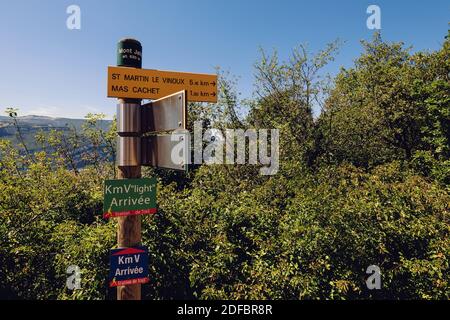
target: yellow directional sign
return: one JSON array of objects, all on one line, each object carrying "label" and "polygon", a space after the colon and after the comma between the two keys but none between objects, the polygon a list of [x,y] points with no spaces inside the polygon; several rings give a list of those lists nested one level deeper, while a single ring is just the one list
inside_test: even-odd
[{"label": "yellow directional sign", "polygon": [[187,100],[194,102],[217,102],[217,75],[207,74],[200,74],[154,70],[129,68],[125,67],[110,67],[108,69],[108,97],[123,98],[150,99],[158,99],[182,90],[187,90]]}]

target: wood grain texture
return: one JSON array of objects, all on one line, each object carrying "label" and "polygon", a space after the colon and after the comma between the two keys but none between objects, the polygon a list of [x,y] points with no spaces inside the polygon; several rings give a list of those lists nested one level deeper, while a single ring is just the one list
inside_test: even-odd
[{"label": "wood grain texture", "polygon": [[[130,247],[136,246],[141,244],[141,216],[129,216],[125,217],[118,217],[117,243],[119,248]],[[136,285],[122,286],[117,287],[117,300],[141,300],[141,284]],[[141,178],[141,166],[135,166],[133,167],[119,167],[118,174],[118,179],[126,179]]]}]

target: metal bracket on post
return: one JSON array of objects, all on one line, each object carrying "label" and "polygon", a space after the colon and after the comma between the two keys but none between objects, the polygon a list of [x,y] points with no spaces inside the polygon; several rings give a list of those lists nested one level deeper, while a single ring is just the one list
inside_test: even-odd
[{"label": "metal bracket on post", "polygon": [[142,117],[141,122],[142,130],[142,134],[151,133],[168,132],[176,130],[186,129],[187,121],[187,91],[183,90],[146,104],[142,105]]},{"label": "metal bracket on post", "polygon": [[186,172],[188,171],[188,166],[190,162],[190,145],[189,132],[185,130],[178,130],[168,134],[162,134],[145,137],[142,138],[142,161],[141,165],[169,169]]},{"label": "metal bracket on post", "polygon": [[117,167],[136,166],[141,166],[141,137],[125,137],[119,136],[117,139]]},{"label": "metal bracket on post", "polygon": [[[150,166],[175,170],[187,172],[188,168],[190,151],[189,134],[186,129],[187,123],[187,90],[182,90],[142,106],[142,134],[152,134],[143,136],[141,142],[141,166]],[[171,154],[175,150],[178,154]]]},{"label": "metal bracket on post", "polygon": [[120,102],[117,106],[117,133],[120,135],[126,135],[139,136],[141,133],[141,103],[130,103]]},{"label": "metal bracket on post", "polygon": [[122,101],[120,101],[117,106],[117,131],[118,135],[117,142],[117,164],[119,167],[132,166],[140,166],[141,164],[141,107],[140,103],[129,103]]}]

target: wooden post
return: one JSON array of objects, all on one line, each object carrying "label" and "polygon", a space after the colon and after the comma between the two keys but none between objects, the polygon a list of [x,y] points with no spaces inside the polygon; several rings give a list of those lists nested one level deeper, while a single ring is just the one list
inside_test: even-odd
[{"label": "wooden post", "polygon": [[[118,179],[134,179],[141,178],[141,163],[140,146],[141,129],[140,116],[141,100],[137,99],[119,99],[118,103],[117,126],[117,131],[119,135],[117,149]],[[127,216],[118,218],[117,242],[119,248],[124,248],[137,246],[141,244],[141,216]],[[124,39],[119,41],[117,55],[118,66],[141,68],[142,63],[141,58],[142,52],[142,48],[139,42],[133,39]],[[141,300],[141,284],[121,286],[117,286],[117,300]]]},{"label": "wooden post", "polygon": [[[131,247],[136,246],[141,244],[141,216],[138,215],[134,216],[118,217],[117,243],[119,248]],[[135,285],[121,286],[117,286],[117,300],[141,300],[141,287],[140,283]],[[134,167],[119,167],[119,179],[141,178],[141,166],[136,166]]]}]

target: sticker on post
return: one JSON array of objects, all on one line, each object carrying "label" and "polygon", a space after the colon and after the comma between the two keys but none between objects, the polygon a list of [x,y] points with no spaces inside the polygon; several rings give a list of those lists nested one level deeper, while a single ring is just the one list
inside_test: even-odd
[{"label": "sticker on post", "polygon": [[111,250],[110,257],[109,287],[113,287],[149,283],[149,267],[148,251],[146,247],[141,246],[137,247],[115,249]]},{"label": "sticker on post", "polygon": [[141,215],[154,214],[157,212],[156,203],[156,178],[144,178],[142,179],[107,180],[106,179],[104,186],[103,218],[119,217],[135,215]]}]

